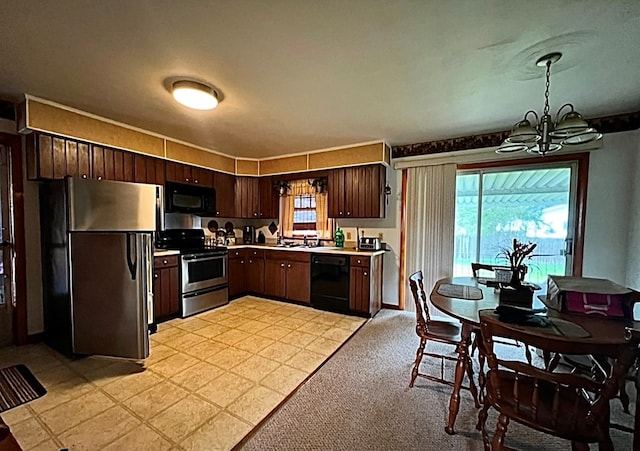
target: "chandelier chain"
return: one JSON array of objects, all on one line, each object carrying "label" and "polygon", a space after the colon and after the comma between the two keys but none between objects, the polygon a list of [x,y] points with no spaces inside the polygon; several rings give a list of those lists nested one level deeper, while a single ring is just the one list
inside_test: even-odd
[{"label": "chandelier chain", "polygon": [[543,114],[544,116],[548,115],[549,111],[549,99],[550,77],[550,72],[551,62],[549,59],[546,64],[546,73],[545,94],[545,101]]}]

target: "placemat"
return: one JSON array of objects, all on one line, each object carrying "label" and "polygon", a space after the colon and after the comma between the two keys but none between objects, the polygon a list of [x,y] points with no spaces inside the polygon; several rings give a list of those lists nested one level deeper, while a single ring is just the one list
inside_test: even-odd
[{"label": "placemat", "polygon": [[482,290],[476,287],[472,287],[467,285],[451,284],[442,284],[437,288],[437,293],[443,296],[470,300],[481,300],[483,296]]},{"label": "placemat", "polygon": [[25,365],[20,364],[0,369],[0,413],[43,396],[47,391]]}]

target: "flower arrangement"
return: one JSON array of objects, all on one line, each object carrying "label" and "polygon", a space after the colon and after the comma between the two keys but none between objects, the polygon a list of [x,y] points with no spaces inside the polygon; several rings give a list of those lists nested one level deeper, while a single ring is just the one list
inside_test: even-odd
[{"label": "flower arrangement", "polygon": [[524,261],[533,257],[533,252],[537,245],[536,243],[529,242],[527,243],[521,242],[514,238],[512,248],[502,248],[497,257],[501,257],[507,260],[513,272],[512,277],[512,285],[519,285],[522,281],[527,271],[526,265],[524,265]]},{"label": "flower arrangement", "polygon": [[508,260],[510,267],[514,269],[521,267],[526,259],[533,257],[532,253],[537,246],[537,244],[532,242],[526,243],[521,242],[514,238],[512,248],[502,248],[500,253],[497,255],[504,257]]}]

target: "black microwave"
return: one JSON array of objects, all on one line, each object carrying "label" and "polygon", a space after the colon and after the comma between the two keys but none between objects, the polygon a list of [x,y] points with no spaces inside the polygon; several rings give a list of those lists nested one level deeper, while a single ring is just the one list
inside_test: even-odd
[{"label": "black microwave", "polygon": [[189,185],[173,182],[166,182],[165,189],[165,211],[169,213],[184,213],[205,216],[215,216],[215,191],[212,187],[208,187],[193,185]]}]

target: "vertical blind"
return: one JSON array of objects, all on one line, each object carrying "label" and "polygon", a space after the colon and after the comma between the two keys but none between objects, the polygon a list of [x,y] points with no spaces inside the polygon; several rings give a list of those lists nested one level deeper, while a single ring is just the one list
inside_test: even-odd
[{"label": "vertical blind", "polygon": [[[425,292],[428,294],[437,280],[444,277],[451,277],[453,268],[455,210],[456,164],[439,165],[408,168],[407,180],[406,217],[407,229],[405,265],[407,277],[415,271],[422,270],[424,275]],[[415,311],[415,305],[410,289],[405,289],[405,310]],[[432,314],[439,315],[431,309]]]}]

